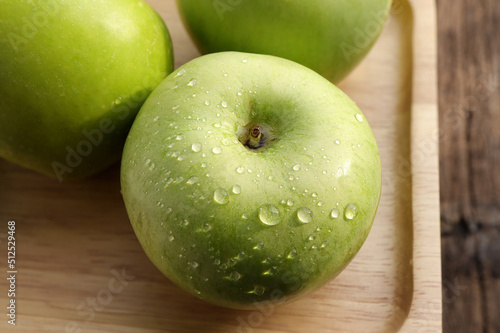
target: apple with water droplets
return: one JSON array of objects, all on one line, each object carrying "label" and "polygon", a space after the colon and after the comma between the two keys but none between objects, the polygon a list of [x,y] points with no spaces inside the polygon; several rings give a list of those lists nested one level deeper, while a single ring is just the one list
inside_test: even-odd
[{"label": "apple with water droplets", "polygon": [[121,169],[122,194],[131,223],[139,241],[151,261],[173,282],[201,299],[224,307],[249,309],[262,302],[282,303],[294,300],[320,287],[340,273],[357,253],[370,231],[379,202],[381,186],[381,167],[377,145],[367,120],[354,102],[332,83],[306,67],[278,57],[235,52],[223,52],[200,57],[178,68],[157,87],[146,101],[133,124],[124,148]]},{"label": "apple with water droplets", "polygon": [[94,175],[119,160],[126,137],[135,116],[148,95],[173,69],[173,56],[171,40],[165,23],[155,10],[142,0],[50,0],[46,1],[16,0],[1,0],[0,8],[0,157],[60,180],[79,179]]},{"label": "apple with water droplets", "polygon": [[200,52],[207,53],[226,51],[236,51],[268,54],[286,58],[302,64],[316,71],[334,82],[338,82],[343,78],[364,58],[376,41],[388,16],[392,0],[351,0],[347,1],[301,0],[272,1],[267,0],[177,0],[177,5],[184,23]]}]

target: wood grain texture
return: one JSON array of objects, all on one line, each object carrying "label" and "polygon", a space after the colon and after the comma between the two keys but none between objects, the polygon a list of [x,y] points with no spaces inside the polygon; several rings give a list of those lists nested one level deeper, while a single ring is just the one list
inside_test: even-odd
[{"label": "wood grain texture", "polygon": [[[439,332],[441,328],[441,265],[440,258],[437,101],[436,64],[437,57],[435,0],[396,0],[389,20],[381,37],[366,59],[340,86],[360,106],[373,129],[380,150],[383,169],[383,190],[378,213],[371,233],[361,251],[342,274],[319,290],[297,302],[246,311],[229,310],[215,307],[187,294],[168,281],[152,264],[141,249],[128,220],[119,191],[118,166],[86,181],[60,184],[53,180],[0,160],[0,223],[16,219],[18,227],[19,308],[18,327],[10,330],[5,321],[0,321],[0,332],[87,332],[214,332],[302,333],[307,332]],[[178,17],[173,0],[148,0],[165,20],[172,35],[177,67],[198,55]],[[0,280],[0,304],[7,302],[5,280]],[[5,257],[5,250],[1,248],[0,259]]]},{"label": "wood grain texture", "polygon": [[500,2],[496,0],[438,0],[439,32],[439,87],[440,143],[441,205],[442,235],[444,323],[444,332],[500,332],[500,223],[500,33]]}]

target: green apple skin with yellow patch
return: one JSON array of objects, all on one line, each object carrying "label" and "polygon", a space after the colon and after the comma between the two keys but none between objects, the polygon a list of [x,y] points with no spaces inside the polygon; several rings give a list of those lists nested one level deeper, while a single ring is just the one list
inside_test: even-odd
[{"label": "green apple skin with yellow patch", "polygon": [[187,29],[201,53],[210,53],[224,51],[239,51],[274,55],[295,61],[314,70],[335,83],[344,78],[367,54],[377,39],[388,16],[392,0],[306,0],[177,0],[177,6]]},{"label": "green apple skin with yellow patch", "polygon": [[147,4],[141,0],[78,1],[70,0],[29,1],[25,0],[3,0],[1,5],[0,24],[0,157],[50,176],[63,180],[88,177],[106,168],[119,159],[126,136],[134,118],[147,96],[173,69],[172,45],[168,31],[160,16]]},{"label": "green apple skin with yellow patch", "polygon": [[121,168],[122,194],[131,223],[139,241],[151,261],[172,281],[197,297],[224,307],[247,309],[264,302],[282,303],[295,300],[318,288],[339,274],[357,253],[370,231],[379,202],[381,186],[381,169],[378,148],[368,122],[354,102],[332,83],[306,67],[278,57],[234,52],[224,52],[203,56],[183,65],[166,78],[147,99],[134,122],[125,144]]}]

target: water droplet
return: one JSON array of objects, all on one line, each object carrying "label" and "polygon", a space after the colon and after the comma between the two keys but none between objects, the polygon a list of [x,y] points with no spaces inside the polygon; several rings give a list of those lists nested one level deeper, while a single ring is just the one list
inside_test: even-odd
[{"label": "water droplet", "polygon": [[297,164],[293,166],[293,170],[295,171],[299,171],[301,167],[299,164]]},{"label": "water droplet", "polygon": [[153,119],[153,122],[156,122],[159,118],[159,116],[155,116]]},{"label": "water droplet", "polygon": [[213,124],[213,127],[218,128],[222,127],[221,126],[221,123],[219,122],[217,122]]},{"label": "water droplet", "polygon": [[201,291],[197,290],[199,289],[194,289],[195,293],[199,295],[201,294]]},{"label": "water droplet", "polygon": [[318,194],[315,192],[314,192],[310,195],[314,198],[317,198]]},{"label": "water droplet", "polygon": [[172,242],[175,238],[173,235],[169,235],[168,237],[168,241]]},{"label": "water droplet", "polygon": [[256,250],[261,250],[263,248],[263,244],[264,243],[260,242],[254,246],[253,249]]},{"label": "water droplet", "polygon": [[297,257],[297,251],[295,250],[291,250],[287,255],[287,259],[293,259]]},{"label": "water droplet", "polygon": [[277,268],[276,267],[272,267],[262,273],[263,276],[269,276],[274,274],[277,270]]},{"label": "water droplet", "polygon": [[202,148],[202,144],[198,142],[194,143],[193,143],[191,147],[192,151],[196,152],[200,152]]},{"label": "water droplet", "polygon": [[150,166],[148,165],[152,162],[151,161],[150,159],[146,159],[145,162],[146,166]]},{"label": "water droplet", "polygon": [[343,172],[343,170],[340,166],[338,169],[338,176],[342,176]]},{"label": "water droplet", "polygon": [[222,152],[222,148],[217,146],[213,148],[212,151],[214,154],[221,154]]},{"label": "water droplet", "polygon": [[321,245],[321,246],[319,247],[324,248],[328,245],[328,241],[324,241]]},{"label": "water droplet", "polygon": [[248,63],[248,60],[247,59],[243,59],[242,62],[244,63]]},{"label": "water droplet", "polygon": [[243,213],[242,215],[242,219],[248,219],[248,214],[247,213]]},{"label": "water droplet", "polygon": [[304,223],[308,223],[312,221],[312,211],[309,209],[305,207],[302,207],[298,209],[297,213],[297,217],[300,222]]},{"label": "water droplet", "polygon": [[226,190],[222,188],[220,188],[214,191],[214,201],[220,204],[226,204],[230,201],[229,200],[228,194]]},{"label": "water droplet", "polygon": [[290,207],[292,207],[294,205],[294,201],[292,199],[288,199],[286,202],[286,205]]},{"label": "water droplet", "polygon": [[175,110],[179,108],[180,106],[181,105],[176,105],[172,107],[172,110]]},{"label": "water droplet", "polygon": [[196,183],[198,179],[196,176],[194,176],[190,178],[187,182],[187,184],[192,185]]},{"label": "water droplet", "polygon": [[222,101],[221,105],[222,105],[223,108],[227,108],[228,106],[228,102],[226,101]]},{"label": "water droplet", "polygon": [[237,94],[238,96],[242,96],[244,94],[242,92],[238,92]]},{"label": "water droplet", "polygon": [[186,73],[185,69],[181,68],[181,70],[180,68],[176,75],[178,77],[184,75]]},{"label": "water droplet", "polygon": [[150,172],[151,171],[155,168],[155,163],[151,163],[150,167],[149,168]]},{"label": "water droplet", "polygon": [[234,185],[232,188],[232,192],[235,194],[240,194],[241,192],[241,187],[238,185]]},{"label": "water droplet", "polygon": [[317,206],[321,207],[323,204],[322,200],[321,202],[320,200],[317,204]]},{"label": "water droplet", "polygon": [[184,138],[184,135],[180,134],[176,136],[176,140],[180,141],[181,140]]},{"label": "water droplet", "polygon": [[220,259],[215,259],[214,264],[218,266],[218,265],[222,264],[221,263]]},{"label": "water droplet", "polygon": [[279,209],[274,206],[270,204],[262,205],[259,209],[259,213],[258,213],[260,221],[265,224],[270,226],[277,225],[280,221],[280,214]]},{"label": "water droplet", "polygon": [[338,144],[336,145],[340,144],[340,140],[336,139],[338,140],[335,140],[335,144]]},{"label": "water droplet", "polygon": [[232,271],[228,277],[228,279],[232,280],[233,281],[237,281],[241,278],[241,274],[239,272],[235,271],[233,271],[233,273]]},{"label": "water droplet", "polygon": [[315,239],[315,235],[310,235],[308,238],[309,241],[311,241]]},{"label": "water droplet", "polygon": [[333,218],[338,218],[339,214],[339,210],[335,208],[331,210],[330,217]]},{"label": "water droplet", "polygon": [[210,101],[208,100],[206,100],[205,103],[205,105],[209,106],[210,105]]},{"label": "water droplet", "polygon": [[202,229],[203,232],[209,232],[211,229],[212,228],[210,224],[206,223],[204,223]]},{"label": "water droplet", "polygon": [[192,261],[188,264],[193,268],[197,268],[199,265],[199,263],[195,261]]},{"label": "water droplet", "polygon": [[185,159],[186,157],[186,155],[181,155],[176,159],[179,161],[181,161]]},{"label": "water droplet", "polygon": [[256,294],[254,295],[260,296],[264,294],[265,290],[265,288],[261,286],[255,286],[253,290],[249,292],[254,294]]},{"label": "water droplet", "polygon": [[208,164],[205,162],[204,162],[200,165],[204,168],[206,168]]},{"label": "water droplet", "polygon": [[318,247],[318,245],[317,244],[313,244],[311,247],[311,249],[317,249]]},{"label": "water droplet", "polygon": [[197,80],[196,79],[192,79],[187,85],[193,87],[191,86],[195,86],[197,84]]},{"label": "water droplet", "polygon": [[359,122],[362,122],[363,121],[363,117],[362,114],[356,114],[355,117]]},{"label": "water droplet", "polygon": [[236,169],[237,173],[241,174],[244,173],[245,169],[244,167],[239,167]]},{"label": "water droplet", "polygon": [[189,225],[189,220],[185,219],[181,222],[181,225],[185,227]]},{"label": "water droplet", "polygon": [[346,205],[346,206],[344,209],[344,217],[349,220],[351,220],[355,218],[357,214],[357,208],[354,204],[350,203]]}]

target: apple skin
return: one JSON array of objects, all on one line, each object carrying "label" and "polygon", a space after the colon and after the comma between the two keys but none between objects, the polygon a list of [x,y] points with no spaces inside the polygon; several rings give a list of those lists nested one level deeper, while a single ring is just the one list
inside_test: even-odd
[{"label": "apple skin", "polygon": [[147,96],[173,70],[173,57],[171,40],[165,24],[157,13],[143,1],[131,0],[63,1],[59,0],[39,1],[15,0],[3,0],[0,15],[0,111],[0,157],[50,176],[57,177],[60,181],[88,177],[106,168],[119,159],[126,136],[134,118]]},{"label": "apple skin", "polygon": [[[172,281],[195,296],[220,306],[247,309],[262,301],[278,303],[292,301],[321,286],[340,273],[356,254],[367,237],[377,210],[381,187],[381,167],[377,145],[368,123],[354,102],[334,85],[310,69],[285,59],[272,56],[231,52],[204,55],[184,65],[167,77],[151,94],[141,109],[126,140],[121,164],[121,188],[128,215],[137,237],[150,260]],[[271,127],[275,139],[259,149],[250,149],[240,142],[242,130],[248,123]],[[338,209],[338,217],[332,218],[332,209]]]},{"label": "apple skin", "polygon": [[392,0],[335,0],[331,1],[317,0],[250,0],[177,0],[178,9],[185,25],[201,53],[210,53],[224,51],[239,51],[274,55],[292,60],[313,69],[336,84],[349,73],[366,55],[378,37],[387,18]]}]

